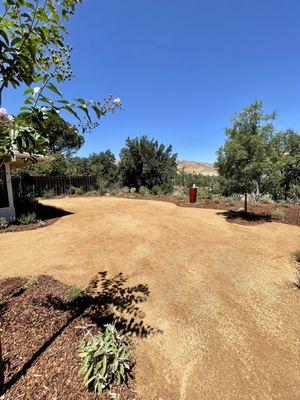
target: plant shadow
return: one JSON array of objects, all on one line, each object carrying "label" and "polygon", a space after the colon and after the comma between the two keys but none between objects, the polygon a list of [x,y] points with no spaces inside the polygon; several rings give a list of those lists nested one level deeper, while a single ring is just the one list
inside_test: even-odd
[{"label": "plant shadow", "polygon": [[121,273],[111,278],[108,278],[108,273],[105,271],[97,274],[90,282],[83,295],[70,301],[53,295],[48,295],[42,306],[46,308],[51,308],[65,312],[69,315],[66,320],[33,354],[23,365],[19,370],[4,386],[1,392],[1,395],[5,394],[8,390],[22,378],[37,360],[65,330],[71,323],[80,318],[89,321],[91,326],[98,329],[102,329],[105,324],[114,322],[118,330],[127,336],[135,336],[140,338],[144,338],[151,334],[163,332],[161,330],[152,327],[144,322],[145,315],[139,306],[146,301],[150,293],[148,285],[140,284],[133,286],[126,285],[129,277]]}]

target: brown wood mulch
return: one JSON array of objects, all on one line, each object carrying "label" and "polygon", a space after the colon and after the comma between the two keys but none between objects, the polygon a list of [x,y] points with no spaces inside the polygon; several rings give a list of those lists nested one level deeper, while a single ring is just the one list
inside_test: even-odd
[{"label": "brown wood mulch", "polygon": [[41,224],[37,222],[26,225],[18,224],[11,224],[5,229],[0,230],[0,235],[1,233],[12,232],[18,232],[31,230],[38,229],[51,225],[57,221],[60,217],[56,217],[58,218],[47,219],[49,220],[42,220]]},{"label": "brown wood mulch", "polygon": [[[175,204],[182,207],[199,208],[220,210],[220,215],[225,215],[227,222],[236,223],[243,225],[255,225],[267,222],[276,222],[299,226],[300,226],[300,205],[292,205],[284,206],[277,204],[271,204],[249,205],[249,211],[246,216],[243,211],[239,211],[245,206],[242,201],[237,202],[233,207],[222,201],[217,203],[210,199],[197,199],[197,203],[193,204],[189,203],[187,197],[180,199],[174,196],[167,195],[161,196],[144,196],[137,194],[125,194],[119,197],[138,199],[145,199],[168,202]],[[282,218],[274,215],[274,210],[281,209],[284,215]]]},{"label": "brown wood mulch", "polygon": [[[90,304],[87,299],[71,301],[66,299],[66,293],[69,287],[58,281],[48,276],[40,276],[32,286],[26,286],[27,278],[10,278],[0,281],[1,305],[1,335],[3,356],[5,364],[5,385],[0,398],[6,400],[75,400],[86,399],[94,400],[98,398],[93,392],[88,392],[83,386],[83,377],[78,375],[80,360],[77,351],[79,345],[85,336],[88,329],[97,330],[101,328],[111,313],[106,307],[98,308],[95,312],[95,306]],[[129,379],[128,385],[111,386],[110,392],[115,393],[118,400],[137,400],[136,395],[133,390],[133,379]],[[96,312],[99,323],[97,328],[91,316]],[[107,391],[102,399],[107,400],[111,398]]]}]

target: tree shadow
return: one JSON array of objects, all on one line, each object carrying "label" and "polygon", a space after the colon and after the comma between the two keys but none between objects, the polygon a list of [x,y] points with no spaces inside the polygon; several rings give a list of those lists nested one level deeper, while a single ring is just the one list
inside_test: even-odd
[{"label": "tree shadow", "polygon": [[131,336],[146,337],[150,334],[161,332],[158,330],[144,323],[145,313],[140,309],[140,304],[146,301],[150,293],[148,285],[140,284],[133,286],[125,286],[129,276],[120,273],[112,278],[108,278],[108,272],[104,271],[97,274],[90,282],[85,291],[83,296],[77,298],[72,301],[66,302],[58,297],[48,296],[47,301],[44,306],[71,312],[81,316],[87,317],[98,327],[103,327],[104,323],[114,321],[118,329],[124,334]]},{"label": "tree shadow", "polygon": [[299,266],[296,270],[296,275],[295,282],[293,284],[294,287],[298,289],[300,289],[300,268]]},{"label": "tree shadow", "polygon": [[244,211],[241,212],[237,211],[230,210],[226,211],[218,212],[217,215],[221,215],[225,217],[228,222],[234,222],[243,224],[247,225],[248,224],[258,224],[268,222],[272,222],[272,216],[268,214],[256,214],[252,212],[245,213]]},{"label": "tree shadow", "polygon": [[24,376],[33,364],[51,345],[75,319],[86,318],[97,328],[103,328],[104,324],[115,322],[117,329],[127,336],[133,336],[144,338],[151,334],[163,332],[161,330],[152,327],[144,322],[145,315],[140,308],[140,304],[146,301],[150,293],[148,285],[142,284],[131,286],[126,286],[128,277],[121,272],[112,278],[108,278],[108,273],[105,271],[97,274],[90,282],[83,295],[71,301],[66,300],[56,296],[48,295],[42,306],[48,308],[68,312],[68,317],[64,323],[46,340],[23,365],[19,370],[4,386],[0,394],[3,395],[23,376]]}]

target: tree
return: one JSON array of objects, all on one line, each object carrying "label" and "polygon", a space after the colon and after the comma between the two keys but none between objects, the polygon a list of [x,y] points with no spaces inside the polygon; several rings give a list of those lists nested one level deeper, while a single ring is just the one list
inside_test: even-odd
[{"label": "tree", "polygon": [[173,182],[177,172],[177,163],[176,165],[177,154],[172,154],[172,146],[165,147],[165,145],[159,143],[153,139],[149,140],[146,135],[136,139],[127,138],[125,147],[121,150],[119,167],[120,175],[123,185],[134,187],[138,190],[142,186],[152,189],[154,185],[159,185],[166,192],[172,188]]},{"label": "tree", "polygon": [[268,149],[268,143],[273,134],[274,129],[272,122],[276,118],[276,113],[266,114],[263,111],[263,102],[255,102],[238,114],[232,118],[232,127],[225,130],[227,138],[223,147],[219,148],[217,161],[215,165],[218,170],[220,176],[229,180],[232,184],[241,188],[245,195],[245,214],[248,210],[247,205],[247,196],[251,189],[253,189],[255,184],[259,185],[263,175],[267,169],[269,164]]},{"label": "tree", "polygon": [[[79,150],[84,143],[84,136],[80,134],[77,128],[66,121],[57,113],[50,112],[46,114],[46,118],[42,127],[40,127],[36,124],[33,129],[39,130],[43,137],[47,138],[46,148],[47,146],[47,153],[66,153],[71,151],[75,151]],[[23,112],[16,117],[16,121],[22,121],[24,117]]]},{"label": "tree", "polygon": [[[31,153],[42,152],[47,146],[46,139],[43,135],[43,126],[49,111],[55,112],[66,111],[70,113],[78,120],[83,132],[96,126],[89,111],[93,110],[98,121],[108,111],[113,111],[120,106],[120,99],[106,98],[103,103],[76,98],[71,101],[65,100],[57,86],[64,81],[71,79],[73,75],[70,62],[72,47],[65,43],[65,39],[67,31],[65,26],[71,16],[75,11],[77,5],[83,0],[3,0],[3,13],[0,19],[0,108],[2,104],[4,91],[9,88],[19,88],[25,86],[24,96],[27,96],[21,109],[26,113],[26,118],[23,118],[22,123],[18,123],[12,119],[8,122],[1,120],[0,135],[0,157],[5,156],[16,148],[20,151],[27,151]],[[38,126],[38,130],[34,126]]]},{"label": "tree", "polygon": [[278,195],[278,193],[274,193],[274,190],[282,191],[286,201],[288,199],[292,185],[300,185],[300,135],[292,129],[288,129],[280,132],[272,137],[270,141],[269,150],[271,160],[269,176],[270,186],[270,191],[273,190],[273,194]]},{"label": "tree", "polygon": [[99,153],[92,153],[89,157],[88,161],[90,168],[90,173],[100,177],[104,179],[107,184],[113,183],[117,178],[117,166],[116,159],[114,155],[111,150],[107,150]]}]

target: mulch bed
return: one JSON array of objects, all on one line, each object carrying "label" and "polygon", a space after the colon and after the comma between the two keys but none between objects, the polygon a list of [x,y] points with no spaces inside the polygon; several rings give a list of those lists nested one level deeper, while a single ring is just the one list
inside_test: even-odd
[{"label": "mulch bed", "polygon": [[[26,287],[26,278],[10,278],[0,281],[1,305],[1,330],[2,348],[5,365],[5,385],[1,399],[10,400],[24,399],[29,400],[68,400],[87,399],[94,400],[98,397],[92,392],[88,392],[83,386],[83,377],[78,375],[80,360],[77,351],[79,345],[85,336],[88,329],[99,330],[105,323],[110,322],[112,311],[107,303],[93,305],[89,298],[71,301],[66,298],[66,293],[69,287],[48,276],[39,276],[36,284]],[[137,397],[133,390],[133,379],[129,379],[128,385],[111,386],[110,391],[117,394],[117,400],[136,400]],[[110,400],[107,392],[103,397],[104,400]]]},{"label": "mulch bed", "polygon": [[[29,209],[22,212],[16,212],[19,214],[26,214],[30,213],[35,212],[37,222],[32,223],[28,224],[20,224],[17,220],[9,225],[6,229],[0,229],[0,233],[25,231],[43,228],[48,226],[56,222],[60,217],[73,214],[69,212],[56,207],[51,206],[42,204],[42,203],[37,202],[33,204],[33,209]],[[18,214],[17,217],[21,217]]]},{"label": "mulch bed", "polygon": [[13,223],[11,224],[5,229],[0,230],[0,235],[1,233],[12,232],[16,232],[32,230],[39,229],[50,225],[56,222],[59,218],[55,218],[47,220],[42,220],[42,224],[37,223],[33,223],[26,225],[22,225],[18,223]]},{"label": "mulch bed", "polygon": [[[300,226],[300,205],[293,205],[283,206],[276,204],[249,205],[249,210],[247,216],[243,211],[239,211],[244,207],[244,203],[240,201],[235,204],[235,206],[230,206],[223,201],[217,203],[210,199],[198,199],[196,204],[190,204],[187,198],[179,199],[175,196],[165,195],[159,197],[151,195],[149,196],[144,196],[137,194],[125,194],[117,197],[137,199],[145,199],[168,202],[175,204],[182,207],[198,208],[222,210],[219,214],[225,216],[228,222],[244,225],[255,225],[267,222],[276,222],[299,226]],[[284,211],[284,217],[280,218],[272,213],[279,208]]]}]

